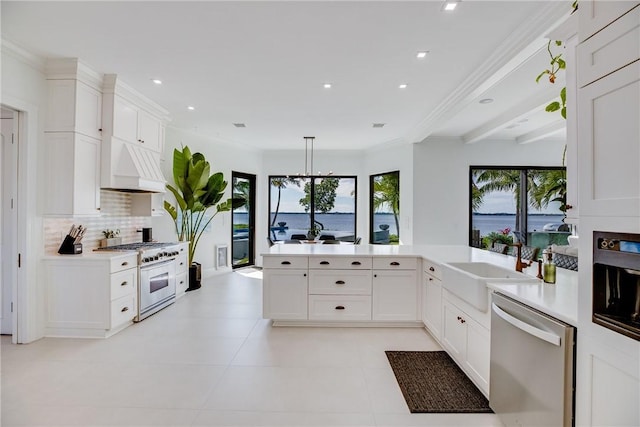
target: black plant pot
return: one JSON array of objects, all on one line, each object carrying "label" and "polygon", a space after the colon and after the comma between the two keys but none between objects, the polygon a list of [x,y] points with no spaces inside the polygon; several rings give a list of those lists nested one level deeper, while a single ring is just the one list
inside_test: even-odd
[{"label": "black plant pot", "polygon": [[193,262],[189,268],[189,286],[185,291],[192,291],[201,288],[201,263]]}]

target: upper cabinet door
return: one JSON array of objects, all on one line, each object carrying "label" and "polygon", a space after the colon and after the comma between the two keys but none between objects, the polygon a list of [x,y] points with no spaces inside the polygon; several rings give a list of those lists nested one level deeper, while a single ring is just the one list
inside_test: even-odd
[{"label": "upper cabinet door", "polygon": [[579,26],[580,42],[584,41],[608,25],[616,19],[639,4],[640,2],[636,1],[615,1],[600,0],[596,1],[579,1]]},{"label": "upper cabinet door", "polygon": [[76,88],[76,131],[87,136],[100,139],[102,128],[102,96],[101,92],[79,81]]},{"label": "upper cabinet door", "polygon": [[580,214],[590,216],[640,216],[640,127],[640,60],[579,90],[578,95],[578,148],[581,161],[580,173]]},{"label": "upper cabinet door", "polygon": [[640,6],[627,13],[578,46],[578,86],[582,87],[619,69],[639,59],[640,55]]},{"label": "upper cabinet door", "polygon": [[113,136],[128,142],[137,142],[138,122],[138,108],[121,97],[116,95],[113,101]]},{"label": "upper cabinet door", "polygon": [[161,149],[161,144],[160,142],[162,133],[161,130],[162,125],[161,121],[143,110],[139,110],[138,115],[138,142],[142,143],[147,148],[159,152]]}]

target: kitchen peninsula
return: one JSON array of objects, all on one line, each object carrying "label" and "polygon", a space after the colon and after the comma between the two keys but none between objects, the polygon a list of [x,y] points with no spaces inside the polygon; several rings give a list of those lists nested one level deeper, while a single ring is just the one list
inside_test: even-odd
[{"label": "kitchen peninsula", "polygon": [[[558,268],[556,284],[547,284],[536,278],[537,264],[527,267],[524,274],[515,271],[515,257],[466,246],[356,245],[285,244],[272,246],[269,252],[264,254],[263,317],[273,320],[275,326],[405,326],[425,327],[458,364],[485,395],[489,397],[489,381],[491,334],[491,293],[498,292],[570,325],[577,326],[578,300],[578,273]],[[454,265],[479,266],[498,274],[468,281],[450,274]]]}]

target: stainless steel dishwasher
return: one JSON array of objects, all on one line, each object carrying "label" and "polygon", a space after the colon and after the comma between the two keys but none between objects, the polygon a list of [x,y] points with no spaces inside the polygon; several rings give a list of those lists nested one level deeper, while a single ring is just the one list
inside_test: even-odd
[{"label": "stainless steel dishwasher", "polygon": [[490,406],[506,426],[574,426],[575,352],[575,328],[507,297],[501,294],[493,294],[491,308]]}]

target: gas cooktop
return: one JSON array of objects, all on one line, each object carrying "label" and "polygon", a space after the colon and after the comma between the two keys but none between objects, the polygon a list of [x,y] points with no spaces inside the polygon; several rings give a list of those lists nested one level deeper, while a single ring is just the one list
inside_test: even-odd
[{"label": "gas cooktop", "polygon": [[141,251],[158,248],[162,248],[176,245],[176,242],[133,242],[135,243],[130,243],[111,246],[96,248],[96,250],[113,251],[135,251],[133,250]]}]

